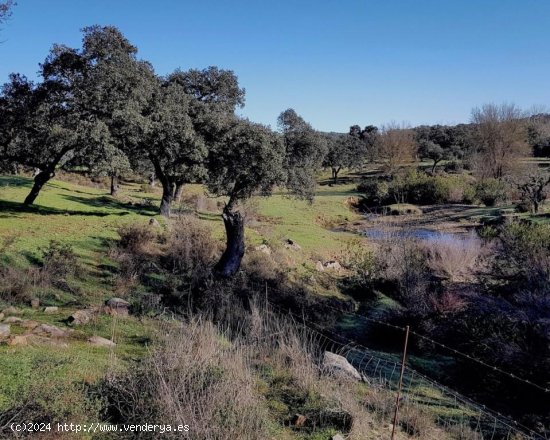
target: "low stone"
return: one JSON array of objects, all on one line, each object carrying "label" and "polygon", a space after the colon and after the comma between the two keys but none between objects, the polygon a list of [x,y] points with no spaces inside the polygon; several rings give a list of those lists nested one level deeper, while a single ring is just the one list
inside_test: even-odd
[{"label": "low stone", "polygon": [[88,339],[89,343],[94,346],[105,347],[112,347],[116,346],[116,343],[108,339],[98,336],[93,336]]},{"label": "low stone", "polygon": [[315,269],[319,272],[323,272],[325,269],[323,263],[321,261],[317,261],[316,264]]},{"label": "low stone", "polygon": [[60,328],[53,325],[45,324],[41,324],[34,328],[32,332],[33,334],[41,336],[45,336],[55,338],[63,338],[67,336],[67,332]]},{"label": "low stone", "polygon": [[153,218],[150,218],[149,223],[149,225],[155,227],[159,227],[161,226],[157,219]]},{"label": "low stone", "polygon": [[338,261],[333,260],[325,263],[324,266],[327,269],[329,269],[338,271],[342,270],[342,267]]},{"label": "low stone", "polygon": [[17,324],[23,322],[23,321],[21,318],[13,316],[8,316],[4,321],[4,323],[9,324]]},{"label": "low stone", "polygon": [[0,339],[3,339],[8,338],[11,332],[10,325],[8,324],[0,324]]},{"label": "low stone", "polygon": [[325,350],[323,362],[323,367],[326,372],[338,378],[357,381],[362,381],[363,379],[361,375],[348,361],[345,357],[336,354]]},{"label": "low stone", "polygon": [[297,414],[292,418],[291,423],[292,425],[296,427],[304,427],[306,424],[308,420],[306,416],[299,414]]},{"label": "low stone", "polygon": [[112,315],[123,316],[127,316],[129,313],[129,306],[130,304],[126,301],[120,298],[114,298],[110,299],[106,301],[104,309],[105,313]]},{"label": "low stone", "polygon": [[27,336],[23,335],[13,335],[13,336],[9,338],[8,342],[7,342],[9,346],[27,346],[28,344]]},{"label": "low stone", "polygon": [[255,248],[256,251],[259,251],[268,255],[271,255],[272,251],[269,246],[266,245],[266,244],[262,244],[256,247]]},{"label": "low stone", "polygon": [[301,250],[301,246],[297,243],[291,239],[287,239],[286,241],[285,239],[285,248],[297,251],[297,250]]},{"label": "low stone", "polygon": [[57,313],[59,310],[60,309],[56,306],[49,306],[44,308],[44,313],[49,314]]},{"label": "low stone", "polygon": [[9,306],[2,311],[4,315],[11,315],[20,314],[21,312],[16,308],[12,306]]},{"label": "low stone", "polygon": [[31,330],[32,330],[40,325],[38,322],[31,320],[24,320],[21,324],[20,323],[21,327]]},{"label": "low stone", "polygon": [[34,309],[38,309],[40,305],[40,300],[38,298],[35,298],[31,299],[31,307]]},{"label": "low stone", "polygon": [[68,325],[84,325],[88,323],[92,318],[92,311],[83,309],[84,310],[78,310],[73,313],[67,320]]},{"label": "low stone", "polygon": [[345,440],[343,436],[341,434],[337,434],[332,437],[332,440]]}]

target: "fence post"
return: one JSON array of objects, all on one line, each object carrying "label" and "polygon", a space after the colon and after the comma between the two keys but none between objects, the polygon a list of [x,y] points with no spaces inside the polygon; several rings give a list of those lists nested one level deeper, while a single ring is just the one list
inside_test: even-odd
[{"label": "fence post", "polygon": [[406,330],[404,347],[402,360],[401,367],[400,377],[399,381],[396,401],[395,410],[392,429],[391,440],[394,440],[398,416],[400,399],[404,373],[406,360],[407,351],[409,334],[409,326],[406,326]]}]

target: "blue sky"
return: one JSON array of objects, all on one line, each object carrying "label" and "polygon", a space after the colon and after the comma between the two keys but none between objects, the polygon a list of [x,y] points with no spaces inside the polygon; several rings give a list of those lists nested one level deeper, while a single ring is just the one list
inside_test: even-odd
[{"label": "blue sky", "polygon": [[316,128],[329,131],[346,131],[351,124],[378,125],[390,121],[405,121],[413,125],[424,123],[455,123],[468,121],[472,107],[488,102],[513,102],[525,108],[535,105],[550,105],[550,1],[544,0],[277,0],[193,0],[19,0],[12,18],[0,32],[0,81],[5,81],[9,73],[15,71],[33,77],[54,41],[79,48],[81,27],[93,24],[114,24],[139,48],[140,57],[151,61],[158,73],[165,74],[177,68],[201,68],[213,65],[234,70],[247,91],[246,106],[241,113],[256,121],[275,126],[277,114],[291,106]]}]

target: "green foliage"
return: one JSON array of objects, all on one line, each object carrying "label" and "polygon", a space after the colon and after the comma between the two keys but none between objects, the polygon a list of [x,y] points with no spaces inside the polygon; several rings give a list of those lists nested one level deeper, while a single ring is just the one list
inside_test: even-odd
[{"label": "green foliage", "polygon": [[478,199],[487,206],[495,206],[496,204],[504,202],[506,199],[506,187],[505,183],[498,179],[492,178],[488,178],[483,180],[476,185],[476,198]]},{"label": "green foliage", "polygon": [[390,196],[390,186],[387,181],[375,179],[369,179],[361,182],[357,187],[357,191],[363,193],[361,201],[366,206],[382,206],[391,203]]}]

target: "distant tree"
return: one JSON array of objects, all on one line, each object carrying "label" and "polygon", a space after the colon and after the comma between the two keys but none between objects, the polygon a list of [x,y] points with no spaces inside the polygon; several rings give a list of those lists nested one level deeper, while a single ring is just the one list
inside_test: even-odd
[{"label": "distant tree", "polygon": [[478,160],[476,166],[478,174],[483,178],[489,177],[500,179],[515,168],[518,164],[518,159],[528,154],[526,138],[527,138],[524,114],[515,104],[505,104],[499,105],[487,104],[479,108],[474,108],[472,112],[472,121],[475,125],[475,138],[478,145]]},{"label": "distant tree", "polygon": [[391,123],[382,127],[380,139],[380,148],[379,150],[380,158],[383,162],[386,170],[389,174],[393,175],[401,166],[414,160],[417,149],[414,133],[410,128],[403,124]]},{"label": "distant tree", "polygon": [[531,117],[527,125],[527,133],[528,143],[532,150],[533,155],[537,157],[550,157],[550,115],[542,114]]},{"label": "distant tree", "polygon": [[520,179],[514,182],[520,192],[522,200],[530,205],[533,213],[537,214],[541,205],[547,197],[547,193],[546,189],[550,183],[550,173],[537,169],[536,170],[532,170]]},{"label": "distant tree", "polygon": [[362,130],[361,135],[362,140],[365,144],[366,152],[366,157],[371,163],[378,159],[379,152],[379,148],[380,136],[379,131],[377,127],[372,125],[368,125]]},{"label": "distant tree", "polygon": [[4,23],[10,18],[12,14],[13,8],[17,3],[13,0],[2,0],[4,1],[0,1],[0,25]]},{"label": "distant tree", "polygon": [[318,170],[321,165],[323,160],[327,153],[327,144],[326,139],[306,122],[292,109],[287,109],[278,116],[278,127],[282,133],[285,147],[285,162],[284,166],[287,171],[287,187],[295,188],[295,193],[306,199],[312,199],[316,184],[314,172]]},{"label": "distant tree", "polygon": [[98,176],[106,176],[110,178],[110,196],[116,196],[119,188],[118,184],[120,177],[131,172],[132,168],[129,160],[125,153],[111,144],[107,144],[102,147],[96,160],[89,160],[93,157],[88,157],[88,162],[92,162],[91,169],[92,173]]},{"label": "distant tree", "polygon": [[418,145],[418,152],[421,157],[429,159],[433,161],[431,172],[434,173],[436,168],[437,164],[448,157],[448,151],[445,151],[440,145],[429,140],[421,140]]},{"label": "distant tree", "polygon": [[226,232],[227,243],[226,248],[215,268],[217,274],[221,277],[227,278],[233,276],[238,270],[245,252],[244,239],[244,218],[239,209],[239,203],[246,200],[256,193],[266,196],[270,194],[274,186],[285,184],[286,176],[284,168],[286,154],[282,138],[264,126],[244,120],[235,119],[231,121],[225,134],[210,152],[209,158],[207,187],[212,194],[229,197],[223,211],[222,216]]},{"label": "distant tree", "polygon": [[333,184],[337,184],[338,174],[342,169],[351,167],[354,162],[355,158],[353,154],[354,152],[354,140],[347,134],[331,133],[326,136],[328,146],[328,150],[323,162],[323,165],[330,168]]}]

